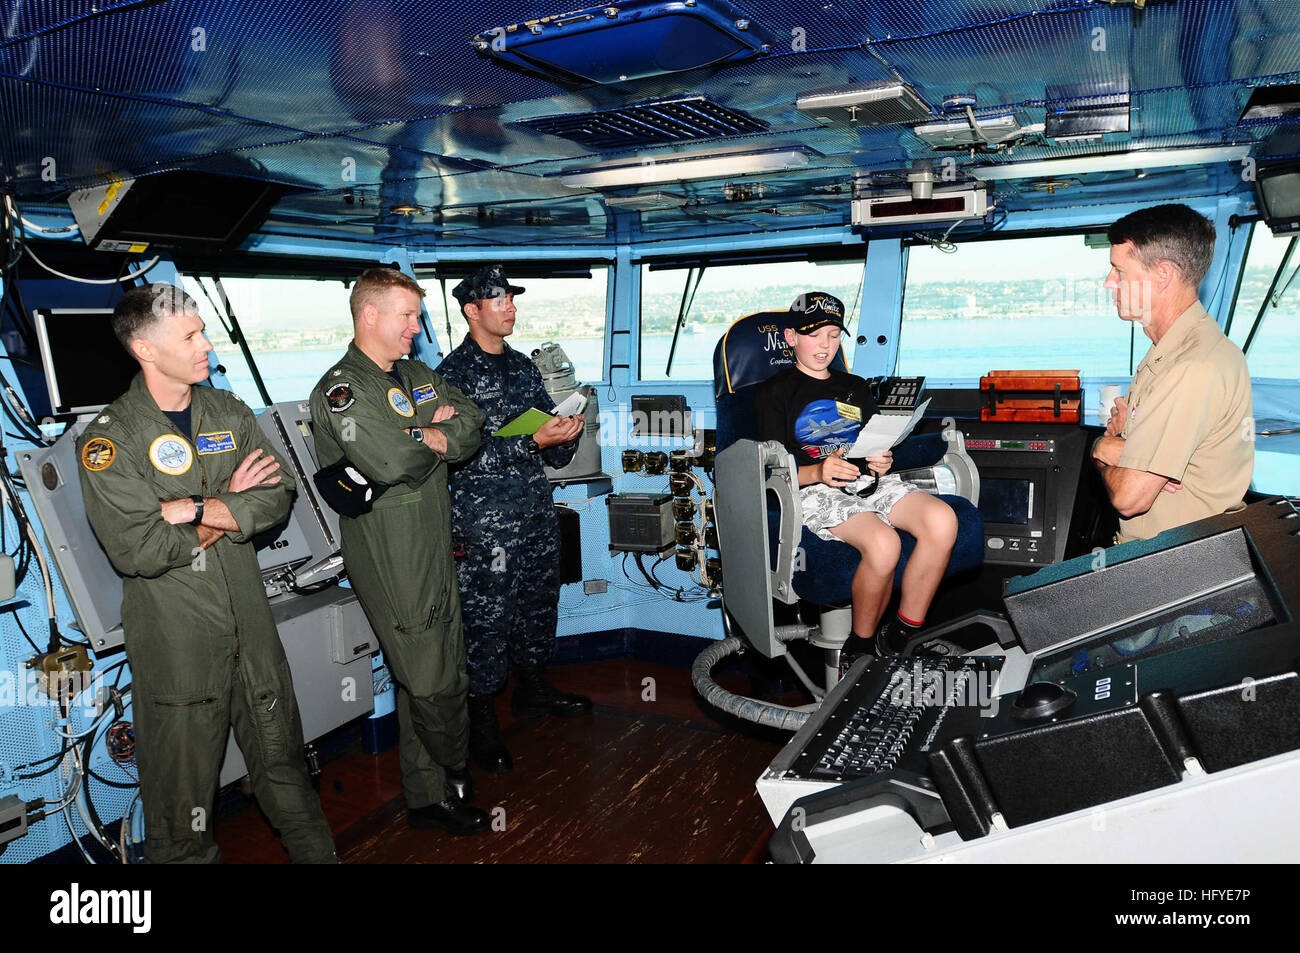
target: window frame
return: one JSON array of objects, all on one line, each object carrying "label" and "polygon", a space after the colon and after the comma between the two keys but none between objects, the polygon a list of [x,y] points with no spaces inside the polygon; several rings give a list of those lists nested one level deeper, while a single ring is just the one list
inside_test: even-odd
[{"label": "window frame", "polygon": [[[860,316],[861,298],[869,244],[865,239],[859,244],[820,244],[808,246],[785,246],[748,251],[689,254],[646,254],[632,259],[631,266],[637,269],[636,292],[636,374],[634,379],[635,385],[653,388],[669,388],[712,383],[712,372],[706,377],[646,377],[643,344],[645,325],[644,297],[645,289],[644,275],[646,271],[681,271],[702,266],[707,269],[770,264],[806,263],[817,264],[856,264],[862,269],[858,282],[857,299],[850,308],[845,321],[854,322]],[[735,320],[747,315],[737,314]],[[688,325],[691,313],[687,310]]]}]

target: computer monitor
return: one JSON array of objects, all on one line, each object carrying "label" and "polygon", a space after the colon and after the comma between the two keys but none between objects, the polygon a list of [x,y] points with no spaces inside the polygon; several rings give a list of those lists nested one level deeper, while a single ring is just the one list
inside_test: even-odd
[{"label": "computer monitor", "polygon": [[34,315],[40,353],[52,409],[56,412],[87,413],[97,411],[125,393],[139,368],[138,361],[121,346],[112,329],[112,309],[36,309]]},{"label": "computer monitor", "polygon": [[1261,213],[1275,235],[1288,235],[1300,232],[1300,166],[1286,165],[1260,169],[1256,183],[1257,202]]}]

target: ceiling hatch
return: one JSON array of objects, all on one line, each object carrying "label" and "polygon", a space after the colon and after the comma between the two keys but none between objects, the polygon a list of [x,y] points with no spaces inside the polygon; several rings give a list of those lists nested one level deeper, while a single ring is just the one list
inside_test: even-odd
[{"label": "ceiling hatch", "polygon": [[702,95],[632,105],[601,111],[549,116],[518,121],[517,125],[542,133],[566,138],[593,150],[601,151],[765,132],[769,128],[767,123],[744,112],[723,106]]},{"label": "ceiling hatch", "polygon": [[537,72],[563,82],[618,83],[703,67],[742,61],[770,51],[771,36],[725,0],[674,0],[623,0],[616,6],[594,7],[482,31],[473,38],[475,48],[505,65]]}]

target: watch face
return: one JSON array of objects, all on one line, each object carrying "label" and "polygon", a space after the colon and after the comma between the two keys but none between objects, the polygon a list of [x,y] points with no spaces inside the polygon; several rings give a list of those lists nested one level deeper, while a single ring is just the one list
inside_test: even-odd
[{"label": "watch face", "polygon": [[418,441],[423,441],[423,434],[421,428],[411,428],[410,433],[413,438]]}]

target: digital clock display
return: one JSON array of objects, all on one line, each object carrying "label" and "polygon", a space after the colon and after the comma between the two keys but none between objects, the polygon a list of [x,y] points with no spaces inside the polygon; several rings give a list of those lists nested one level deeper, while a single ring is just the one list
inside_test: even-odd
[{"label": "digital clock display", "polygon": [[992,450],[1042,452],[1052,452],[1054,448],[1053,441],[1045,440],[1010,440],[979,438],[968,438],[965,442],[966,450]]}]

